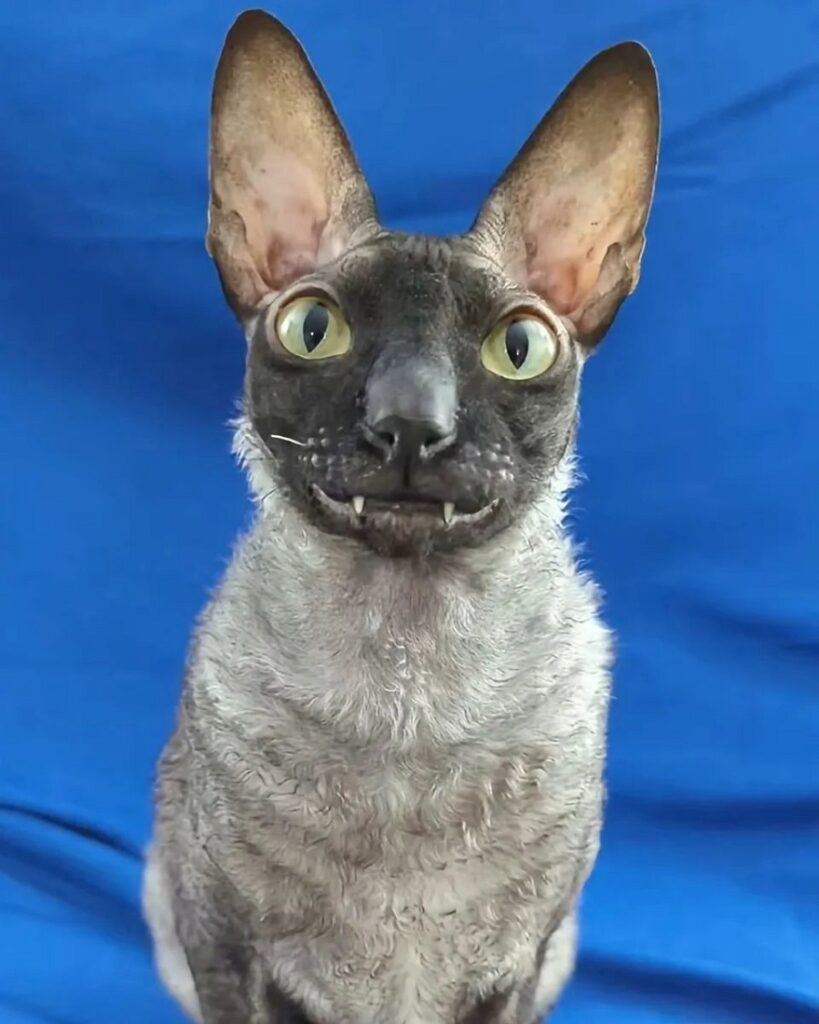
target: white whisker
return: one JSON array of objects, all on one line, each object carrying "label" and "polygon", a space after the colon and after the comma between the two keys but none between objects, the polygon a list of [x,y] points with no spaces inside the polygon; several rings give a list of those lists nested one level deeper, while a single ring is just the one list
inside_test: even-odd
[{"label": "white whisker", "polygon": [[287,442],[300,447],[307,447],[306,443],[297,440],[287,436],[278,434],[268,434],[268,438],[272,440],[279,440]]}]

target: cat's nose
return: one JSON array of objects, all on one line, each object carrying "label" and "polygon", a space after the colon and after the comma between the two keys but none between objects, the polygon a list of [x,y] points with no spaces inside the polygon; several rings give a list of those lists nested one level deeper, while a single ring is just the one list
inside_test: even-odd
[{"label": "cat's nose", "polygon": [[397,416],[388,416],[375,421],[365,432],[368,441],[380,450],[389,459],[411,460],[429,458],[450,445],[454,439],[454,432],[444,423],[438,420],[406,418]]},{"label": "cat's nose", "polygon": [[448,360],[426,356],[413,355],[408,358],[389,358],[376,362],[367,384],[365,407],[364,436],[370,444],[378,449],[386,460],[396,459],[409,461],[430,459],[451,445],[456,437],[457,392],[454,370]]}]

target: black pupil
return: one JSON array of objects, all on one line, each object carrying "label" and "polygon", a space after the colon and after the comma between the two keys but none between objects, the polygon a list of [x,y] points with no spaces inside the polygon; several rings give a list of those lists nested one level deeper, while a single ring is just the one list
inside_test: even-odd
[{"label": "black pupil", "polygon": [[525,362],[529,351],[529,342],[524,321],[517,321],[512,323],[506,328],[505,345],[507,353],[511,362],[516,369],[520,369]]},{"label": "black pupil", "polygon": [[321,342],[325,336],[329,321],[329,312],[323,305],[315,303],[304,318],[302,330],[304,344],[307,352],[312,352]]}]

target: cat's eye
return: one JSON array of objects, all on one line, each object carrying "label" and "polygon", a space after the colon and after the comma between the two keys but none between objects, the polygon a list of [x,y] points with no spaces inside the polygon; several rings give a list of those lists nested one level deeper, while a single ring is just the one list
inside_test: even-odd
[{"label": "cat's eye", "polygon": [[484,341],[481,350],[481,361],[485,369],[498,376],[511,380],[523,381],[532,379],[546,372],[554,364],[559,348],[555,334],[543,321],[534,317],[517,314],[503,319]]},{"label": "cat's eye", "polygon": [[321,360],[341,356],[349,350],[351,345],[350,328],[338,307],[327,298],[314,296],[301,296],[284,305],[276,317],[275,330],[279,342],[288,353],[305,360]]}]

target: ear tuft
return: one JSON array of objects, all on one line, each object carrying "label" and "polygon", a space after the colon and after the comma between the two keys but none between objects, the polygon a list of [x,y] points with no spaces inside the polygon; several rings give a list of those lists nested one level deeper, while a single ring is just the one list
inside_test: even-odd
[{"label": "ear tuft", "polygon": [[659,102],[656,72],[648,51],[638,43],[626,42],[601,52],[582,69],[546,114],[491,193],[472,228],[472,234],[504,264],[509,274],[574,322],[580,340],[590,347],[604,335],[623,299],[636,287],[645,240],[644,231],[653,195],[657,162],[659,127]]},{"label": "ear tuft", "polygon": [[281,289],[298,277],[339,256],[355,231],[375,218],[373,200],[342,127],[323,88],[298,41],[279,21],[256,9],[241,14],[228,33],[215,75],[211,113],[208,248],[216,261],[227,299],[238,314],[251,310],[269,292]]}]

